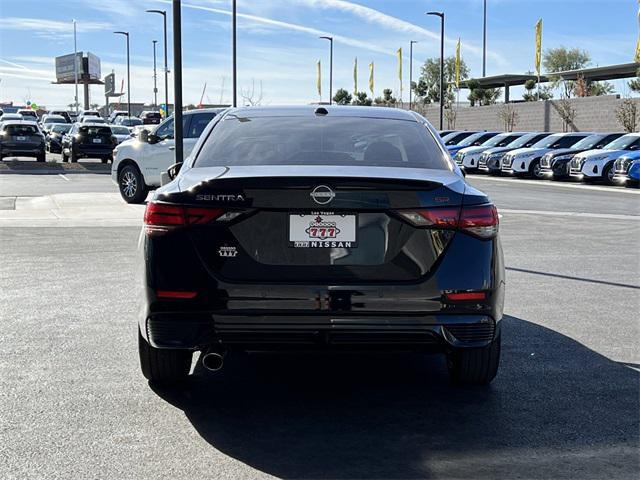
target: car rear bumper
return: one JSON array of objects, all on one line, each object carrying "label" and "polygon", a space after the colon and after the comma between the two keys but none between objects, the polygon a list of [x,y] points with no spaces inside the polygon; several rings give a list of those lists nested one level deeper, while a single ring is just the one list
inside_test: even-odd
[{"label": "car rear bumper", "polygon": [[113,149],[115,147],[110,145],[106,146],[82,145],[77,145],[73,146],[76,156],[81,157],[107,157],[112,155]]},{"label": "car rear bumper", "polygon": [[289,350],[343,349],[352,350],[373,348],[383,350],[444,350],[449,347],[476,347],[488,345],[495,337],[500,324],[490,315],[467,314],[463,315],[352,315],[336,313],[331,315],[228,315],[203,312],[179,313],[178,312],[157,314],[147,317],[144,327],[147,340],[156,348],[202,349],[214,344],[225,349],[260,350]]},{"label": "car rear bumper", "polygon": [[36,145],[31,144],[27,145],[22,145],[12,144],[10,145],[4,144],[0,146],[0,150],[3,155],[14,155],[18,156],[25,155],[39,155],[45,152],[45,148],[44,144]]}]

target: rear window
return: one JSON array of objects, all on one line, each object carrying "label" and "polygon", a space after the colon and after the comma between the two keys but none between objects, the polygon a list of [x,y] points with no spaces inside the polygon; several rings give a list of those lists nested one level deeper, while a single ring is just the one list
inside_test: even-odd
[{"label": "rear window", "polygon": [[149,112],[144,114],[144,116],[147,118],[161,118],[160,113],[156,112]]},{"label": "rear window", "polygon": [[130,132],[128,128],[123,126],[112,126],[111,129],[114,134],[123,135],[128,135]]},{"label": "rear window", "polygon": [[32,135],[38,133],[38,128],[34,125],[6,125],[3,130],[9,135]]},{"label": "rear window", "polygon": [[120,125],[130,126],[142,125],[142,120],[135,118],[125,118],[120,121]]},{"label": "rear window", "polygon": [[65,125],[54,125],[51,130],[52,131],[56,133],[66,133],[71,129],[72,125],[68,124],[63,124]]},{"label": "rear window", "polygon": [[81,126],[79,129],[79,133],[84,135],[93,136],[111,136],[111,130],[109,127],[95,126]]},{"label": "rear window", "polygon": [[448,169],[449,165],[438,145],[423,125],[412,121],[374,118],[342,117],[240,117],[229,115],[215,127],[199,154],[196,166],[269,165],[314,165],[385,166],[419,168]]}]

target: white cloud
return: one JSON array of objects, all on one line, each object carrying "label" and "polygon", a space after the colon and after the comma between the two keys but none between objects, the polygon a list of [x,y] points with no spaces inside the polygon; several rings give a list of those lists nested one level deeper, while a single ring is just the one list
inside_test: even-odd
[{"label": "white cloud", "polygon": [[[389,55],[396,55],[392,49],[383,47],[370,42],[367,42],[321,30],[297,24],[249,14],[237,13],[238,18],[242,18],[263,24],[308,34],[315,36],[332,36],[335,42],[366,50]],[[198,5],[184,3],[181,5],[185,8],[195,9],[224,15],[231,16],[232,11]],[[170,0],[155,0],[161,3],[170,4]]]},{"label": "white cloud", "polygon": [[[34,18],[12,17],[0,18],[0,29],[7,30],[14,30],[27,31],[32,34],[47,37],[73,37],[73,24],[71,21],[67,22]],[[76,26],[78,32],[87,32],[111,29],[113,26],[109,23],[104,22],[82,21],[77,21]]]},{"label": "white cloud", "polygon": [[[307,6],[314,8],[325,9],[335,9],[355,15],[368,22],[374,24],[390,29],[404,33],[425,37],[434,40],[440,40],[440,34],[411,23],[384,13],[369,7],[343,0],[288,0]],[[482,56],[482,49],[461,41],[462,48],[478,57]],[[487,56],[491,58],[500,65],[508,65],[508,62],[500,55],[491,51],[487,51]],[[457,44],[457,39],[452,39],[445,36],[445,42],[452,45]]]}]

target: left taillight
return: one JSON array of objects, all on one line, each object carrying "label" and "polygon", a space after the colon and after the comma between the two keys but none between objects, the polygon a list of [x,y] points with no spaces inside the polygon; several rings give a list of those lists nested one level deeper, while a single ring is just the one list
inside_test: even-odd
[{"label": "left taillight", "polygon": [[219,218],[225,214],[225,210],[221,208],[217,208],[195,207],[151,202],[147,204],[144,215],[145,232],[149,235],[156,234],[161,234],[175,228],[185,226],[197,224],[206,224]]},{"label": "left taillight", "polygon": [[480,238],[486,239],[494,237],[498,233],[499,223],[498,214],[495,205],[490,204],[476,206],[431,208],[427,209],[402,210],[396,212],[410,223],[417,227],[448,229],[452,229],[464,231]]}]

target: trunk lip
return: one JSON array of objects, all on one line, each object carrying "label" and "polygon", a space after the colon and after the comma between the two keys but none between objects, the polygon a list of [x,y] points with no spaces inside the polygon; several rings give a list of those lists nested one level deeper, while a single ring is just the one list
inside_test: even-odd
[{"label": "trunk lip", "polygon": [[425,169],[419,169],[403,167],[382,167],[338,166],[263,165],[252,166],[200,167],[187,169],[179,180],[179,189],[184,192],[204,182],[211,182],[217,180],[227,180],[249,178],[286,178],[297,177],[312,178],[316,177],[321,178],[349,179],[402,181],[422,181],[426,183],[437,184],[451,188],[457,186],[456,190],[461,194],[464,190],[465,180],[453,170]]}]

